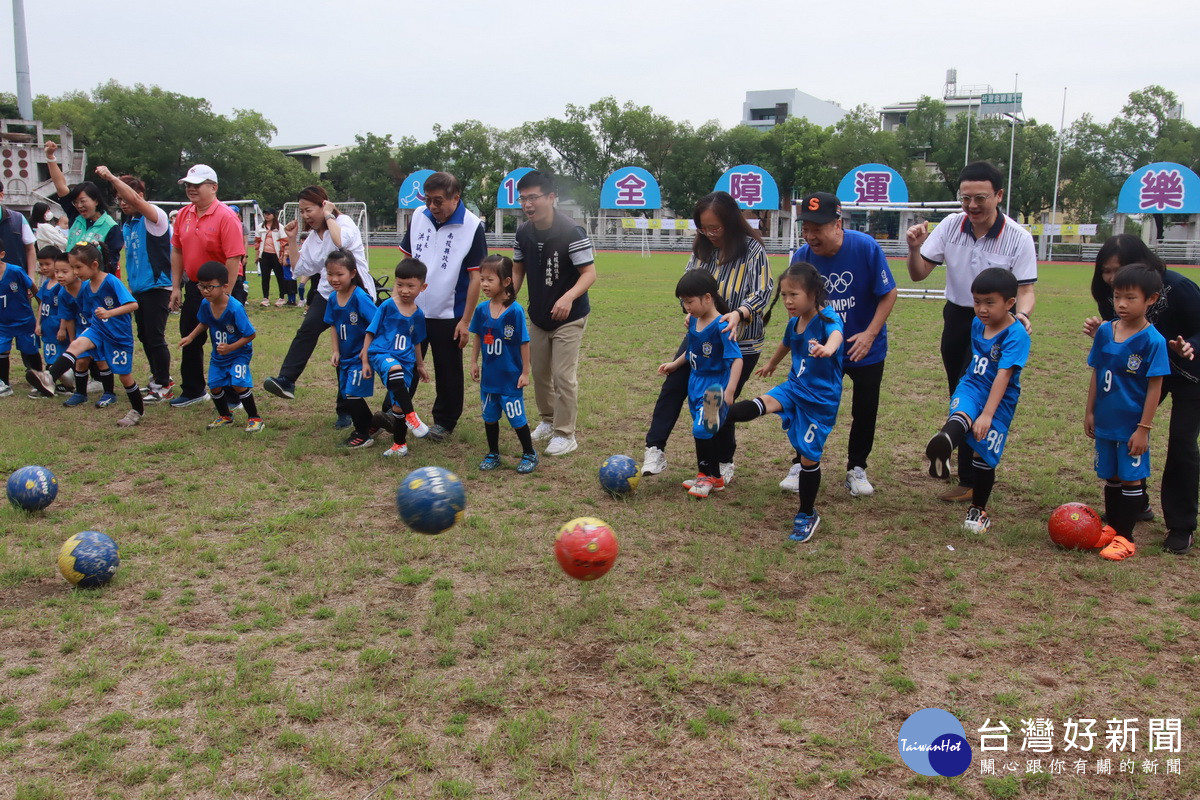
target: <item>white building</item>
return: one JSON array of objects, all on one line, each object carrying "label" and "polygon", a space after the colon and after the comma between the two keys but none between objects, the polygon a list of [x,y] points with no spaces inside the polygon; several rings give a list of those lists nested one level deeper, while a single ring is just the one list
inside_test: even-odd
[{"label": "white building", "polygon": [[[992,93],[992,85],[961,85],[957,83],[957,71],[951,68],[947,73],[941,100],[946,106],[946,114],[947,122],[951,122],[956,118],[969,110],[978,118],[982,95]],[[917,108],[919,100],[913,100],[894,103],[881,109],[880,113],[881,129],[887,131],[893,131],[906,125],[908,114]]]},{"label": "white building", "polygon": [[273,148],[296,160],[308,171],[318,176],[324,174],[328,169],[329,161],[352,148],[349,146],[329,145],[319,144],[321,145],[277,146]]},{"label": "white building", "polygon": [[826,101],[796,89],[748,91],[743,105],[742,124],[765,131],[789,117],[800,117],[823,127],[832,126],[848,113],[834,102]]}]

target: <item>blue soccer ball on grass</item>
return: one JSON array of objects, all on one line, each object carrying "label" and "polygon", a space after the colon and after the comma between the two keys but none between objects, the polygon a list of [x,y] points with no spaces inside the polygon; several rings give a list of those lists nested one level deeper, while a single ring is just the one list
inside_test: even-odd
[{"label": "blue soccer ball on grass", "polygon": [[35,511],[43,509],[50,505],[56,497],[58,490],[57,480],[50,470],[42,466],[25,466],[12,473],[7,480],[7,495],[9,500],[15,507],[28,511]]},{"label": "blue soccer ball on grass", "polygon": [[106,534],[96,531],[84,531],[71,537],[63,544],[58,557],[58,566],[65,579],[74,586],[81,588],[96,588],[107,584],[114,576],[120,564],[118,545]]},{"label": "blue soccer ball on grass", "polygon": [[396,501],[398,512],[405,524],[413,530],[425,534],[439,534],[453,527],[462,517],[465,506],[465,490],[461,481],[454,473],[444,468],[429,466],[412,471],[403,480],[397,492]]},{"label": "blue soccer ball on grass", "polygon": [[605,459],[599,470],[599,481],[602,488],[614,496],[626,496],[634,491],[640,479],[640,471],[637,464],[631,457],[624,455],[613,455]]}]

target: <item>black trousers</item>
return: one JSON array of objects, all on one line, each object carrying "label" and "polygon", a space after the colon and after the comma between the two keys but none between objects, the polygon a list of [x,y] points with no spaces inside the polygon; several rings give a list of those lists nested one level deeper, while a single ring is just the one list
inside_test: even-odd
[{"label": "black trousers", "polygon": [[279,378],[288,383],[295,384],[306,367],[321,335],[329,326],[323,321],[328,301],[316,291],[314,287],[310,294],[310,300],[303,319],[292,341],[279,372]]},{"label": "black trousers", "polygon": [[1163,380],[1163,399],[1169,393],[1172,399],[1167,448],[1161,486],[1161,500],[1164,522],[1168,530],[1194,532],[1197,526],[1197,507],[1200,490],[1200,448],[1197,441],[1200,434],[1200,385],[1173,373]]},{"label": "black trousers", "polygon": [[[650,425],[646,438],[646,447],[656,447],[665,452],[668,439],[677,422],[683,406],[687,400],[690,367],[685,359],[683,366],[665,378],[653,411]],[[729,432],[723,439],[719,457],[720,463],[732,463],[736,452],[736,439],[734,423],[728,422],[721,429],[722,434],[727,428]],[[742,354],[742,370],[734,393],[735,399],[740,395],[746,381],[753,372],[760,357],[760,353]],[[677,357],[686,350],[686,337],[674,356]]]},{"label": "black trousers", "polygon": [[453,430],[462,414],[465,386],[463,368],[463,351],[454,340],[454,330],[460,320],[456,319],[426,319],[427,342],[422,345],[422,355],[432,349],[435,387],[435,397],[432,409],[433,422],[449,431]]},{"label": "black trousers", "polygon": [[[199,336],[188,345],[182,348],[180,366],[181,395],[185,397],[198,397],[204,395],[206,380],[204,365],[204,351],[208,336]],[[183,287],[183,297],[179,326],[181,336],[187,336],[193,331],[198,323],[197,314],[203,298],[196,282],[188,280]]]},{"label": "black trousers", "polygon": [[285,279],[283,267],[276,254],[272,253],[263,253],[260,260],[263,299],[269,299],[270,291],[271,275],[275,275],[279,290],[279,296],[281,300],[287,292],[289,282]]},{"label": "black trousers", "polygon": [[851,380],[853,391],[851,410],[852,417],[848,443],[847,472],[857,466],[866,469],[868,458],[872,450],[876,428],[882,379],[884,371],[885,360],[866,366],[856,366],[851,362],[846,362],[845,373]]},{"label": "black trousers", "polygon": [[169,311],[170,289],[163,287],[140,292],[133,296],[138,303],[138,308],[133,312],[139,340],[142,344],[150,368],[153,381],[160,386],[166,386],[170,381],[170,348],[166,341],[165,334]]},{"label": "black trousers", "polygon": [[[972,353],[971,338],[971,326],[975,316],[973,308],[959,306],[946,301],[943,310],[943,319],[944,323],[940,347],[942,359],[949,387],[949,392],[952,396],[959,381],[970,365]],[[959,484],[964,487],[974,487],[974,469],[972,463],[974,452],[965,441],[958,447],[958,474]]]}]

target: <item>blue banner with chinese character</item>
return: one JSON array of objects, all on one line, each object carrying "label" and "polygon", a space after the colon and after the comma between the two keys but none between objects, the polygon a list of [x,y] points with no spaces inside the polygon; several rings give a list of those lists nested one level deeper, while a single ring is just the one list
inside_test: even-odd
[{"label": "blue banner with chinese character", "polygon": [[517,182],[534,169],[530,167],[522,167],[513,170],[506,175],[499,185],[497,192],[497,209],[517,209],[521,207],[518,199]]},{"label": "blue banner with chinese character", "polygon": [[628,166],[615,170],[606,180],[601,190],[600,209],[637,210],[656,210],[662,207],[660,187],[656,179],[646,170],[638,167]]},{"label": "blue banner with chinese character", "polygon": [[843,203],[866,204],[908,203],[909,195],[905,181],[895,170],[883,164],[875,163],[867,163],[854,168],[847,172],[839,184],[835,194]]},{"label": "blue banner with chinese character", "polygon": [[1118,197],[1117,212],[1127,214],[1162,213],[1200,213],[1200,178],[1188,167],[1174,162],[1156,162],[1136,170],[1124,183]]},{"label": "blue banner with chinese character", "polygon": [[724,173],[715,185],[714,190],[728,192],[738,203],[742,210],[779,210],[780,201],[778,187],[772,176],[761,167],[743,164],[733,167]]},{"label": "blue banner with chinese character", "polygon": [[413,210],[425,204],[424,184],[427,179],[434,171],[430,169],[423,169],[412,173],[403,180],[398,191],[398,208]]}]

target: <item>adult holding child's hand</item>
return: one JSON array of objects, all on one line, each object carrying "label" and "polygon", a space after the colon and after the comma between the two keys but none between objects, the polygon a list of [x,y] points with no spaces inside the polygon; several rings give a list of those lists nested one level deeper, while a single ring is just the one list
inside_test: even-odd
[{"label": "adult holding child's hand", "polygon": [[[697,231],[691,256],[684,270],[702,269],[713,275],[730,310],[722,319],[730,335],[740,346],[743,364],[734,392],[735,398],[758,363],[764,338],[763,313],[770,299],[774,284],[761,236],[744,218],[736,200],[726,192],[713,192],[701,199],[694,209],[693,218]],[[664,379],[652,416],[642,467],[643,475],[659,474],[667,468],[665,451],[668,439],[688,395],[687,387],[691,371],[686,362]],[[727,485],[733,478],[736,441],[731,434],[723,444],[719,457],[721,476]],[[687,345],[686,335],[675,357],[683,353]]]}]

